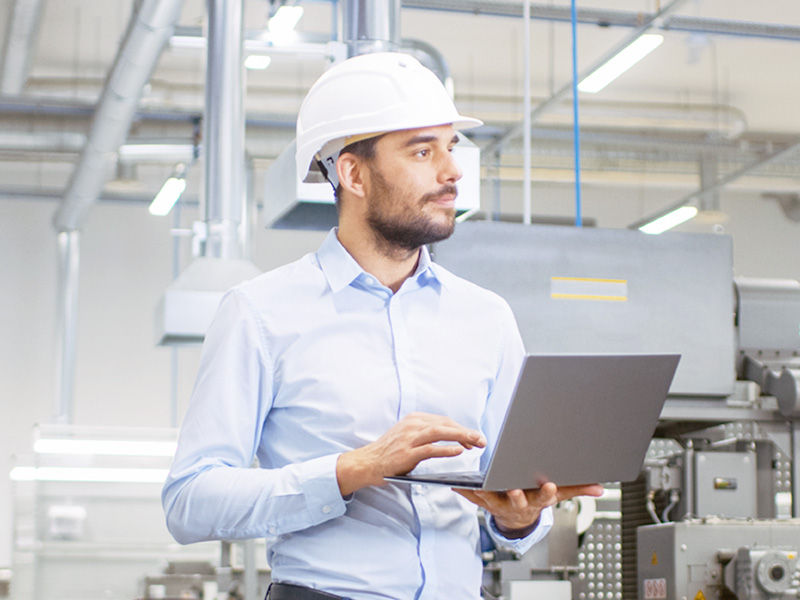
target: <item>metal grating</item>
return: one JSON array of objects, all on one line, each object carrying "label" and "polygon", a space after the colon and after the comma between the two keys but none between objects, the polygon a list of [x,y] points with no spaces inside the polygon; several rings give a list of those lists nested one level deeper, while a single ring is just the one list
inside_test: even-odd
[{"label": "metal grating", "polygon": [[596,520],[585,534],[578,555],[578,571],[573,580],[573,598],[580,600],[619,600],[623,599],[622,582],[622,557],[621,526],[619,521],[608,519]]}]

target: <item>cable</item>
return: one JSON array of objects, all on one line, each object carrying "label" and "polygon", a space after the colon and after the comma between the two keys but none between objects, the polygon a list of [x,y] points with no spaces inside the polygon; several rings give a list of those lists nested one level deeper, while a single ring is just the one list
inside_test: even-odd
[{"label": "cable", "polygon": [[575,223],[576,227],[582,227],[582,207],[580,171],[581,173],[580,156],[579,106],[578,90],[577,49],[577,40],[576,25],[577,21],[576,8],[576,0],[571,0],[571,21],[572,43],[572,80],[573,112],[573,135],[574,157],[575,180],[576,196],[576,208]]}]

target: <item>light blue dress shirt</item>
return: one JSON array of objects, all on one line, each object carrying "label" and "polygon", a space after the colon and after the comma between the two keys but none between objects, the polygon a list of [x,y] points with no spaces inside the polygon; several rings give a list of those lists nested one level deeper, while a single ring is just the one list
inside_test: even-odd
[{"label": "light blue dress shirt", "polygon": [[[206,337],[199,373],[180,435],[177,453],[162,494],[169,529],[179,542],[266,537],[273,580],[305,585],[354,599],[478,599],[482,572],[476,507],[447,487],[395,484],[361,489],[343,500],[334,469],[339,454],[374,441],[409,412],[445,414],[466,427],[482,430],[492,447],[525,352],[510,308],[499,296],[457,277],[432,262],[423,247],[416,271],[395,294],[363,270],[339,242],[333,229],[317,252],[237,286],[225,295]],[[422,461],[416,472],[477,470],[482,451],[472,449],[457,457]],[[495,543],[523,553],[549,531],[553,513],[546,509],[536,529],[528,537],[508,541],[490,526]],[[250,468],[256,457],[260,468]]]}]

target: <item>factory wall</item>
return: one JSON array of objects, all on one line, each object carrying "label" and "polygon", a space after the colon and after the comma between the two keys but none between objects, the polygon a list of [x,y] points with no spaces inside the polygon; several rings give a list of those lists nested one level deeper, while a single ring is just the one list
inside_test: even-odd
[{"label": "factory wall", "polygon": [[[151,217],[143,205],[102,203],[93,209],[81,239],[80,304],[74,422],[81,425],[138,426],[170,426],[170,349],[154,346],[154,307],[172,277],[172,219]],[[30,453],[32,425],[49,421],[53,412],[55,298],[57,277],[55,238],[51,223],[55,202],[0,200],[0,333],[0,395],[4,408],[0,428],[0,473],[7,474],[13,463],[10,455]],[[722,195],[721,210],[730,216],[724,227],[734,238],[735,274],[759,277],[800,278],[800,224],[787,220],[776,204],[762,199],[754,192],[728,192]],[[587,186],[584,190],[584,216],[595,218],[599,227],[621,227],[681,196],[686,190],[613,189]],[[265,271],[316,249],[325,233],[264,230],[258,225],[253,236],[253,261]],[[534,185],[534,215],[573,215],[573,190],[569,185]],[[11,564],[11,486],[5,474],[0,479],[0,567]],[[186,408],[199,358],[198,347],[179,349],[178,391],[180,416]],[[521,183],[507,182],[501,186],[502,212],[521,213]],[[198,218],[196,209],[184,208],[181,225],[188,226]],[[188,241],[181,242],[182,265],[191,259]],[[484,207],[490,208],[492,189],[487,183],[483,189]],[[706,225],[689,225],[682,230],[710,230]]]}]

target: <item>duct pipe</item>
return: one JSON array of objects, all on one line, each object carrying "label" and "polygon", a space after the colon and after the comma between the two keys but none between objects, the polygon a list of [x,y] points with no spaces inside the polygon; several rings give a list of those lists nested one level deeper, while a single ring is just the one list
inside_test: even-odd
[{"label": "duct pipe", "polygon": [[95,203],[112,171],[116,158],[116,151],[125,140],[145,84],[149,79],[164,46],[168,40],[180,15],[182,0],[143,0],[138,11],[132,19],[108,76],[94,114],[87,142],[72,176],[62,203],[54,217],[54,226],[59,231],[79,230],[86,219],[90,207]]},{"label": "duct pipe", "polygon": [[348,57],[372,52],[389,51],[397,51],[400,47],[400,0],[344,0],[343,5],[343,42],[348,46]]},{"label": "duct pipe", "polygon": [[42,0],[15,0],[10,10],[11,14],[6,33],[2,64],[0,71],[0,95],[16,95],[22,93],[28,74],[33,49],[41,20],[42,6]]},{"label": "duct pipe", "polygon": [[208,0],[208,17],[207,73],[204,115],[205,181],[204,217],[207,229],[204,256],[212,258],[243,258],[243,249],[239,235],[245,191],[244,148],[243,72],[242,55],[243,33],[243,0]]},{"label": "duct pipe", "polygon": [[59,281],[57,316],[56,379],[56,389],[54,411],[54,422],[71,424],[74,416],[74,388],[76,356],[79,262],[79,251],[80,233],[76,231],[59,232],[57,236]]},{"label": "duct pipe", "polygon": [[438,49],[432,45],[422,40],[408,38],[404,38],[401,42],[400,50],[415,57],[423,65],[433,71],[444,85],[452,97],[453,95],[453,82],[449,66],[444,57]]}]

